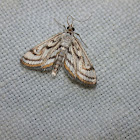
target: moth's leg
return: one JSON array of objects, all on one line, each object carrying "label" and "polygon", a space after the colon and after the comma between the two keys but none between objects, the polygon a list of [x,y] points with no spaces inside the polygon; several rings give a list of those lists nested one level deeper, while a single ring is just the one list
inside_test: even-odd
[{"label": "moth's leg", "polygon": [[66,29],[65,25],[64,25],[60,23],[54,18],[54,19],[56,23],[64,28],[65,31]]},{"label": "moth's leg", "polygon": [[75,34],[79,36],[80,39],[87,48],[89,47],[84,43],[84,42],[81,37],[80,34],[76,33]]}]

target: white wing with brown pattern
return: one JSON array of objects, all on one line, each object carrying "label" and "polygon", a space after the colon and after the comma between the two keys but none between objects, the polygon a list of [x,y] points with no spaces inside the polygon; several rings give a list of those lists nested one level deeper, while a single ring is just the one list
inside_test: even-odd
[{"label": "white wing with brown pattern", "polygon": [[46,69],[50,67],[54,64],[57,53],[60,51],[60,42],[62,33],[60,33],[56,35],[47,40],[40,44],[36,46],[26,53],[25,54],[21,59],[22,60],[20,60],[22,64],[28,67],[33,68],[37,68]]},{"label": "white wing with brown pattern", "polygon": [[64,62],[64,66],[67,71],[68,71],[71,76],[85,84],[92,85],[96,84],[96,76],[95,71],[89,59],[88,58],[86,53],[82,47],[81,43],[80,42],[76,37],[75,40],[74,38],[72,44],[69,48],[69,50],[67,54]]}]

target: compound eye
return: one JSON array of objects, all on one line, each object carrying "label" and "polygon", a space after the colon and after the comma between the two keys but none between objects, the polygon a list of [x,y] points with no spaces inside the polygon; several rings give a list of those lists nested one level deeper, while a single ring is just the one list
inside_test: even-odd
[{"label": "compound eye", "polygon": [[73,32],[74,30],[76,29],[72,27]]},{"label": "compound eye", "polygon": [[69,26],[66,28],[69,29]]}]

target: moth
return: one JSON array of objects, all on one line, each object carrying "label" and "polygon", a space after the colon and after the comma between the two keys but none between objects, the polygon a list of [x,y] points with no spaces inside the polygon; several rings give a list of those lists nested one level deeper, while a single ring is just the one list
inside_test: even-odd
[{"label": "moth", "polygon": [[[63,24],[64,30],[64,31],[55,35],[47,40],[36,46],[27,52],[25,54],[21,59],[20,61],[24,66],[35,69],[46,70],[51,69],[52,71],[51,73],[54,78],[57,74],[61,66],[63,66],[65,70],[69,73],[70,77],[86,85],[92,85],[96,84],[96,76],[94,68],[89,59],[85,51],[82,46],[80,40],[74,35],[78,35],[80,38],[82,40],[79,34],[74,32],[75,29],[73,25],[74,18],[71,15],[72,21],[70,25],[68,21],[69,15],[67,18],[67,22],[68,24],[67,29]],[[59,25],[60,23],[56,21]]]}]

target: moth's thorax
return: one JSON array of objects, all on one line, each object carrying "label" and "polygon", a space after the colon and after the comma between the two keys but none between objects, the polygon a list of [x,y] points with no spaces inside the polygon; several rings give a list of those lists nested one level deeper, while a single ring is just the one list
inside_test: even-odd
[{"label": "moth's thorax", "polygon": [[70,35],[69,33],[65,33],[62,35],[62,39],[61,44],[63,47],[69,47],[72,41],[73,35],[73,34]]}]

